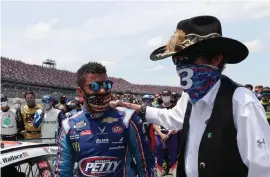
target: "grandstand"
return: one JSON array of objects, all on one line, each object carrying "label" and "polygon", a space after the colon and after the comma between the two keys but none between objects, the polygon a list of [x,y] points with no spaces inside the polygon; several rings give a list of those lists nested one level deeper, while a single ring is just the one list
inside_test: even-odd
[{"label": "grandstand", "polygon": [[[1,92],[6,94],[10,97],[22,97],[23,93],[27,90],[31,90],[37,93],[37,98],[39,98],[45,94],[50,94],[56,97],[61,94],[64,94],[68,97],[73,97],[76,93],[76,73],[71,72],[63,70],[59,70],[52,67],[43,67],[43,66],[27,64],[21,61],[10,59],[5,57],[1,57]],[[183,91],[178,87],[174,87],[154,85],[145,85],[133,84],[121,78],[109,77],[114,83],[113,92],[122,92],[127,90],[131,90],[135,94],[152,94],[159,93],[165,89],[169,89],[177,93],[181,93]]]}]

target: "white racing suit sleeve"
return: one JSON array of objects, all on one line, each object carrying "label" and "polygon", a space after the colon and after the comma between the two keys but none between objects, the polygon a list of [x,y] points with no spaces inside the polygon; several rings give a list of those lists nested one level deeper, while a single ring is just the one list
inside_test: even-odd
[{"label": "white racing suit sleeve", "polygon": [[146,115],[145,117],[147,122],[156,124],[162,126],[167,129],[174,130],[178,130],[182,129],[182,127],[186,110],[187,104],[189,100],[189,96],[185,93],[183,92],[181,97],[177,103],[177,105],[171,109],[167,110],[166,108],[162,109],[158,108],[147,107],[146,110]]}]

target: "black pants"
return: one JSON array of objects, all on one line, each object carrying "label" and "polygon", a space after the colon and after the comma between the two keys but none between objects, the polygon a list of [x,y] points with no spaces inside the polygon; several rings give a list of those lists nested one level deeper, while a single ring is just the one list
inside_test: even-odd
[{"label": "black pants", "polygon": [[1,139],[5,141],[17,141],[17,135],[16,134],[14,135],[1,135]]}]

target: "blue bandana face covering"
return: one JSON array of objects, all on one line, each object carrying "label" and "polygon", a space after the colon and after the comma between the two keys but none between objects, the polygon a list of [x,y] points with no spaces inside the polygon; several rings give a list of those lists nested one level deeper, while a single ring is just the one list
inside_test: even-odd
[{"label": "blue bandana face covering", "polygon": [[221,71],[218,69],[211,66],[205,65],[189,64],[185,64],[187,65],[181,65],[176,67],[178,74],[180,77],[180,82],[181,86],[185,92],[186,91],[189,94],[191,101],[194,105],[198,100],[202,99],[221,77]]}]

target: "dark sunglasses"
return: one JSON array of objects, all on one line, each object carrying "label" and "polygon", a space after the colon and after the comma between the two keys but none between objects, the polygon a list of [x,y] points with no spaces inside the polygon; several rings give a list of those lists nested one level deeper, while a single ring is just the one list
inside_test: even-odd
[{"label": "dark sunglasses", "polygon": [[51,102],[48,100],[43,100],[42,98],[41,102],[44,104],[49,104]]},{"label": "dark sunglasses", "polygon": [[94,92],[98,92],[102,86],[104,90],[107,91],[111,90],[113,85],[113,82],[109,80],[100,82],[96,81],[92,82],[85,86],[88,86],[90,90]]},{"label": "dark sunglasses", "polygon": [[191,64],[192,63],[191,60],[188,60],[188,57],[182,57],[175,55],[177,56],[172,56],[172,60],[175,66],[176,65]]},{"label": "dark sunglasses", "polygon": [[172,60],[175,65],[179,65],[192,64],[196,59],[197,58],[203,56],[213,56],[211,55],[215,56],[213,54],[209,54],[201,53],[202,54],[192,55],[187,56],[189,57],[184,57],[176,54],[172,56]]}]

